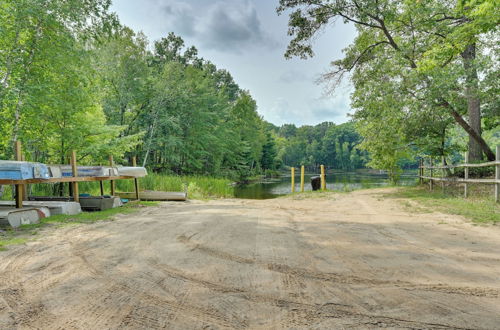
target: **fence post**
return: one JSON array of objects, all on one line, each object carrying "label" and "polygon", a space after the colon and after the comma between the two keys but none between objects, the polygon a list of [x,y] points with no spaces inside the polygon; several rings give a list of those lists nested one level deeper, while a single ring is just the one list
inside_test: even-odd
[{"label": "fence post", "polygon": [[303,192],[304,192],[305,170],[305,168],[303,164],[301,167],[301,176],[300,191]]},{"label": "fence post", "polygon": [[[115,194],[115,188],[114,181],[112,180],[110,180],[110,186],[111,192],[111,196],[114,196]],[[109,158],[109,162],[111,167],[114,167],[114,160],[112,155],[110,155]]]},{"label": "fence post", "polygon": [[[137,200],[141,199],[139,197],[139,191],[138,178],[134,178],[134,182],[136,198]],[[133,167],[136,167],[137,165],[136,157],[134,156],[132,159],[132,163]]]},{"label": "fence post", "polygon": [[[498,163],[500,160],[500,145],[497,145],[496,148],[496,157],[497,165],[496,163],[495,170],[495,176],[496,180],[500,180],[500,164],[498,164]],[[495,185],[495,200],[497,203],[500,202],[500,183],[497,182]]]},{"label": "fence post", "polygon": [[[17,184],[15,186],[15,200],[16,208],[22,208],[23,206],[23,185]],[[15,151],[15,160],[17,161],[21,161],[22,159],[22,151],[21,142],[19,141],[15,141],[15,147],[14,145]]]},{"label": "fence post", "polygon": [[446,169],[444,168],[445,164],[445,157],[444,154],[441,158],[441,162],[443,167],[441,170],[441,179],[442,179],[441,183],[442,189],[442,193],[446,192],[445,191],[445,182],[444,180],[446,176]]},{"label": "fence post", "polygon": [[423,183],[424,170],[423,165],[424,167],[423,158],[421,158],[419,162],[419,182],[421,186]]},{"label": "fence post", "polygon": [[291,192],[294,193],[295,191],[295,168],[293,167],[291,167]]},{"label": "fence post", "polygon": [[433,158],[431,155],[429,162],[430,160],[430,183],[429,181],[430,187],[431,192],[433,189],[433,178],[432,180],[433,176]]},{"label": "fence post", "polygon": [[324,165],[322,165],[320,166],[321,170],[321,190],[324,191],[326,190],[326,186],[325,173],[325,169]]},{"label": "fence post", "polygon": [[[469,162],[469,153],[467,152],[466,151],[464,155],[465,165],[466,165],[464,169],[464,179],[467,180],[469,179],[469,167],[467,166]],[[464,187],[464,198],[468,198],[468,184],[469,183],[465,182]]]},{"label": "fence post", "polygon": [[[76,152],[73,150],[71,154],[71,164],[73,177],[78,177],[77,163],[76,158]],[[79,202],[79,195],[78,182],[72,182],[72,191],[73,197],[75,202]]]}]

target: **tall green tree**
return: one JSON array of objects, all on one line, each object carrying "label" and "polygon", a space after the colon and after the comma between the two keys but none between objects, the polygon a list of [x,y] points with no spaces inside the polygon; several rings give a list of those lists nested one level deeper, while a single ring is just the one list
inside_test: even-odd
[{"label": "tall green tree", "polygon": [[[357,89],[362,88],[363,80],[381,81],[388,78],[399,85],[399,89],[406,92],[408,103],[420,104],[416,108],[431,108],[437,111],[445,112],[470,135],[469,147],[475,159],[479,159],[483,151],[489,159],[494,158],[494,154],[482,136],[480,104],[478,87],[482,69],[478,66],[481,62],[477,60],[484,34],[497,28],[498,18],[488,13],[486,8],[495,8],[494,1],[462,1],[458,4],[445,0],[406,2],[388,0],[384,1],[341,1],[281,0],[278,12],[283,12],[290,9],[289,33],[293,38],[286,53],[286,57],[297,56],[305,58],[313,56],[312,41],[315,35],[336,19],[355,24],[358,30],[358,35],[353,43],[346,50],[345,58],[333,62],[333,71],[325,76],[326,80],[336,83],[347,74],[353,73],[353,78]],[[370,76],[356,75],[356,71],[362,71],[364,67],[377,68]],[[390,66],[398,69],[395,75],[387,76],[383,69]],[[437,45],[446,42],[448,51],[437,51]],[[468,114],[468,122],[461,116]]]}]

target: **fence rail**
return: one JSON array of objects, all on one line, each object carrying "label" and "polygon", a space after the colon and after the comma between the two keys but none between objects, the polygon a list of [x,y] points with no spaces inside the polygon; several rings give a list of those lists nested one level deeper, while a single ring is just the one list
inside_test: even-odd
[{"label": "fence rail", "polygon": [[[425,165],[423,158],[420,162],[419,173],[420,183],[422,184],[424,180],[429,180],[430,188],[432,190],[434,185],[434,181],[440,181],[442,184],[442,188],[444,191],[444,183],[447,182],[464,183],[464,197],[468,198],[468,183],[493,184],[495,185],[495,201],[500,203],[500,146],[496,146],[496,160],[482,163],[469,163],[468,151],[464,154],[465,163],[452,165],[446,165],[444,156],[441,160],[441,165],[437,166],[433,164],[433,159],[429,158],[429,165]],[[469,168],[493,167],[495,167],[495,177],[491,179],[473,179],[469,178]],[[464,168],[464,178],[447,177],[445,173],[445,169],[453,169],[456,168]],[[435,177],[434,175],[434,170],[441,170],[441,177]],[[425,170],[430,170],[430,176],[425,174]]]}]

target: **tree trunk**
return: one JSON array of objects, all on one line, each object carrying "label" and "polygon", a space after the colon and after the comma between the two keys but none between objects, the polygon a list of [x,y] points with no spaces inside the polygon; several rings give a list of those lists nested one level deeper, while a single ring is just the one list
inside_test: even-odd
[{"label": "tree trunk", "polygon": [[[467,46],[467,47],[461,55],[463,59],[464,68],[466,73],[466,80],[465,95],[467,100],[468,110],[468,122],[470,127],[481,137],[481,122],[480,101],[478,93],[478,76],[474,61],[476,56],[476,46],[474,43]],[[468,146],[469,156],[471,161],[478,161],[482,159],[482,149],[479,142],[471,136],[469,136],[469,141]]]},{"label": "tree trunk", "polygon": [[479,144],[482,150],[486,155],[489,161],[495,161],[495,155],[484,139],[479,135],[472,128],[462,117],[447,101],[443,100],[443,102],[441,105],[448,109],[448,110],[455,120],[469,135],[472,138]]}]

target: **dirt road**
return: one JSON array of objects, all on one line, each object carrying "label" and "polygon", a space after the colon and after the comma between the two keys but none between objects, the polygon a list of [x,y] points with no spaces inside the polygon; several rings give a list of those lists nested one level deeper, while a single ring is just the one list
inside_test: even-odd
[{"label": "dirt road", "polygon": [[223,200],[182,204],[168,203],[108,222],[49,230],[41,239],[0,252],[0,329],[142,329],[148,328],[199,329],[247,328],[254,329],[313,328],[318,329],[360,328],[459,329],[500,329],[500,229],[495,226],[484,227],[474,226],[458,217],[440,214],[413,213],[396,200],[380,197],[381,190],[368,190],[322,198],[300,200],[289,198],[263,201]]}]

